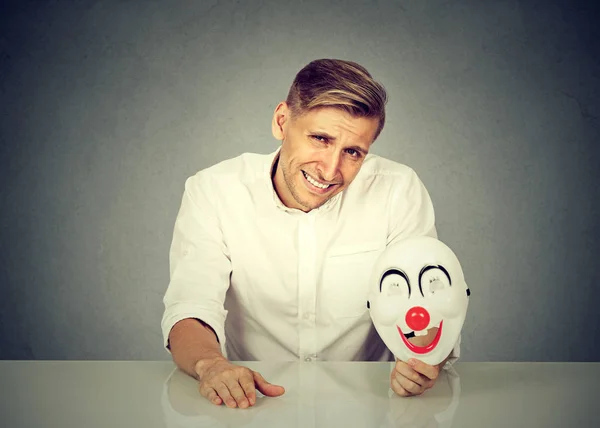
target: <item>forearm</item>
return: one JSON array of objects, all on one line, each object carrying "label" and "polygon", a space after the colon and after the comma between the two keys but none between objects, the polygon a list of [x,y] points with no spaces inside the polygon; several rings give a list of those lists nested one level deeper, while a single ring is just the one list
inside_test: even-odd
[{"label": "forearm", "polygon": [[207,360],[212,360],[218,358],[224,358],[221,352],[219,343],[215,334],[210,327],[204,325],[196,319],[189,318],[177,322],[173,327],[169,335],[169,345],[173,359],[176,365],[183,371],[194,378],[198,379],[197,369],[198,363]]}]

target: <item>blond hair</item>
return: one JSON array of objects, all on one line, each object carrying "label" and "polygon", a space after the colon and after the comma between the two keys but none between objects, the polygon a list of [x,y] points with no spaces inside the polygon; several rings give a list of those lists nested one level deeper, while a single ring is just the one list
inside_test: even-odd
[{"label": "blond hair", "polygon": [[356,117],[379,118],[379,125],[374,140],[378,137],[385,123],[385,105],[387,101],[387,94],[384,87],[373,79],[370,73],[362,66],[354,62],[336,59],[319,59],[311,62],[298,72],[290,88],[286,101],[293,117],[300,116],[312,109],[323,107],[333,107],[341,109]]}]

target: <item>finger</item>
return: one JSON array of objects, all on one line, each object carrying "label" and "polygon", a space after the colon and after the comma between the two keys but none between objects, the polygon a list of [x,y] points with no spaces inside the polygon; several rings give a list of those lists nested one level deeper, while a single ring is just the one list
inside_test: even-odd
[{"label": "finger", "polygon": [[423,391],[423,387],[420,385],[407,378],[400,375],[397,375],[395,378],[403,389],[407,391],[412,395],[420,395]]},{"label": "finger", "polygon": [[439,370],[437,366],[433,366],[425,363],[417,359],[411,358],[408,362],[409,366],[413,368],[416,371],[430,380],[435,380],[439,374]]},{"label": "finger", "polygon": [[232,408],[236,407],[236,401],[232,396],[230,392],[228,386],[223,383],[219,383],[213,387],[215,390],[226,405],[227,407]]},{"label": "finger", "polygon": [[212,388],[211,387],[208,393],[207,392],[206,398],[214,404],[217,405],[221,405],[223,401],[222,400],[218,395],[216,391]]},{"label": "finger", "polygon": [[423,386],[428,385],[430,381],[424,376],[415,370],[410,366],[406,364],[397,364],[396,367],[395,372],[397,376],[408,379],[418,385]]},{"label": "finger", "polygon": [[241,408],[245,408],[249,407],[249,403],[244,391],[240,385],[238,379],[233,379],[226,382],[226,385],[231,395],[235,401],[237,405]]},{"label": "finger", "polygon": [[222,401],[215,390],[213,388],[202,382],[199,385],[199,391],[202,396],[206,398],[210,401],[217,405],[223,404],[222,403]]},{"label": "finger", "polygon": [[244,393],[248,400],[251,407],[256,403],[256,390],[253,376],[249,374],[245,374],[245,375],[239,378],[239,383],[244,392]]},{"label": "finger", "polygon": [[254,380],[256,386],[260,392],[266,396],[274,397],[282,395],[286,390],[282,386],[276,385],[267,382],[261,374],[257,372],[253,372]]},{"label": "finger", "polygon": [[400,384],[398,380],[394,376],[391,381],[391,386],[393,391],[400,396],[405,397],[412,395],[412,394],[404,389]]},{"label": "finger", "polygon": [[411,367],[405,362],[400,360],[396,360],[396,365],[395,363],[394,369],[397,371],[401,371],[402,368]]}]

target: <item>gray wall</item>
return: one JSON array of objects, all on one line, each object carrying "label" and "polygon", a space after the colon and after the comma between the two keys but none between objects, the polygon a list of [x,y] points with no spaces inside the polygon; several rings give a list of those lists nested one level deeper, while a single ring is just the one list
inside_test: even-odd
[{"label": "gray wall", "polygon": [[429,1],[299,2],[143,2],[68,2],[2,3],[0,32],[0,359],[169,359],[161,344],[162,297],[168,283],[168,249],[185,179],[198,170],[246,151],[269,153],[278,146],[270,133],[271,113],[284,97],[295,73],[310,60],[323,57],[350,59],[365,65],[389,90],[388,123],[372,152],[411,165],[429,188],[436,209],[440,236],[459,256],[473,294],[463,336],[464,361],[534,360],[600,361],[598,306],[600,302],[598,206],[599,66],[593,10],[584,3],[506,1]]}]

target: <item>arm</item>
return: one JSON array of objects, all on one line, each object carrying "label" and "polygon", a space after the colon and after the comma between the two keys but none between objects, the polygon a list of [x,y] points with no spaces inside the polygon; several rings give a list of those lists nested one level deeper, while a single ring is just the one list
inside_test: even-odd
[{"label": "arm", "polygon": [[255,387],[267,396],[277,396],[284,393],[283,387],[269,383],[260,374],[245,367],[235,365],[229,362],[222,354],[216,335],[210,326],[197,319],[188,318],[180,321],[173,327],[169,336],[171,349],[174,361],[180,369],[199,381],[199,390],[202,395],[216,405],[224,403],[229,407],[238,407],[246,408],[256,403]]},{"label": "arm", "polygon": [[211,178],[202,172],[187,180],[181,206],[175,224],[170,252],[170,282],[163,300],[165,307],[162,322],[164,344],[167,350],[171,352],[174,360],[186,373],[190,374],[191,358],[195,357],[199,359],[206,351],[211,356],[217,347],[221,355],[226,357],[224,328],[226,313],[224,306],[225,296],[229,286],[229,278],[231,271],[229,252],[222,233],[217,211],[217,202],[213,196]]},{"label": "arm", "polygon": [[[435,223],[435,214],[433,204],[428,192],[424,185],[414,170],[409,169],[409,173],[403,175],[403,180],[397,184],[392,193],[391,212],[391,219],[388,237],[388,245],[406,238],[416,236],[430,236],[439,240]],[[441,367],[442,369],[447,361],[450,365],[457,361],[460,355],[460,350],[461,336],[459,335],[458,339],[453,349]]]},{"label": "arm", "polygon": [[[430,236],[437,239],[437,231],[435,225],[435,214],[431,199],[424,185],[414,171],[410,170],[408,174],[398,184],[393,192],[391,205],[392,209],[390,226],[388,238],[388,245],[409,237],[418,236]],[[460,337],[450,354],[440,363],[434,366],[426,364],[422,361],[411,359],[406,362],[396,360],[396,364],[391,376],[391,388],[401,396],[419,395],[433,386],[440,372],[448,361],[451,365],[458,357],[459,352]],[[428,336],[414,337],[411,342],[417,341],[419,345],[424,346],[431,342],[435,333],[431,332]]]},{"label": "arm", "polygon": [[435,225],[435,214],[433,205],[430,197],[424,185],[414,171],[410,169],[408,174],[401,174],[402,179],[396,184],[392,190],[390,207],[391,207],[390,223],[387,244],[389,245],[403,239],[415,236],[430,236],[437,239],[437,231]]},{"label": "arm", "polygon": [[229,407],[238,407],[246,408],[256,403],[256,387],[266,396],[277,396],[283,394],[284,390],[281,386],[270,384],[259,373],[231,363],[226,358],[224,325],[227,312],[224,308],[225,296],[229,286],[230,275],[232,270],[229,251],[224,238],[218,213],[218,199],[214,193],[219,191],[209,175],[200,173],[187,180],[182,203],[175,225],[170,254],[171,280],[164,298],[165,310],[162,321],[162,327],[165,347],[171,352],[174,362],[181,370],[198,380],[200,394],[216,405],[225,404]]},{"label": "arm", "polygon": [[216,335],[210,326],[199,320],[191,318],[187,318],[176,323],[171,330],[169,337],[169,344],[173,359],[176,365],[183,371],[189,375],[199,380],[200,378],[199,374],[209,361],[217,359],[226,359],[221,352]]}]

